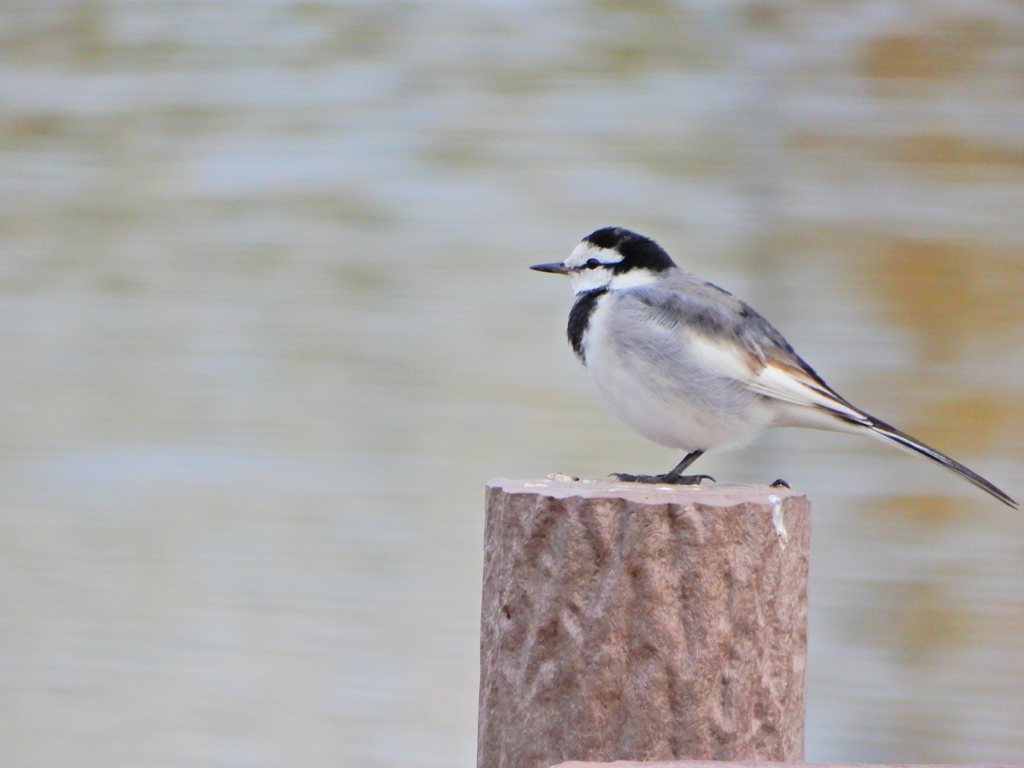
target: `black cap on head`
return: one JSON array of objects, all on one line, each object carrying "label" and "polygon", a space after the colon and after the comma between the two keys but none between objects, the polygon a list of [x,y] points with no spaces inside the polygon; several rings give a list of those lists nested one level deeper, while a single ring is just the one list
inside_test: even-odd
[{"label": "black cap on head", "polygon": [[607,227],[594,231],[583,240],[599,248],[615,250],[623,256],[623,260],[610,266],[614,272],[619,273],[639,268],[660,272],[676,266],[665,250],[651,239],[627,229],[616,227]]}]

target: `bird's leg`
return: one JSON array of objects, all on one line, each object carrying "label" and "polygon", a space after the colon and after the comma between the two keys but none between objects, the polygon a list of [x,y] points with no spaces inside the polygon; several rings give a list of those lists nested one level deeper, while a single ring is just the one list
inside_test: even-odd
[{"label": "bird's leg", "polygon": [[714,478],[708,475],[686,475],[682,474],[693,462],[703,454],[704,450],[696,450],[687,454],[677,466],[667,473],[660,475],[632,475],[624,473],[612,473],[614,477],[621,481],[655,484],[665,483],[666,484],[699,485],[702,479],[708,479],[714,482]]},{"label": "bird's leg", "polygon": [[665,482],[688,484],[699,484],[701,478],[708,477],[713,480],[710,476],[704,475],[696,475],[688,477],[696,478],[696,482],[686,482],[682,473],[705,452],[701,450],[696,450],[689,453],[669,472],[662,476],[665,478]]}]

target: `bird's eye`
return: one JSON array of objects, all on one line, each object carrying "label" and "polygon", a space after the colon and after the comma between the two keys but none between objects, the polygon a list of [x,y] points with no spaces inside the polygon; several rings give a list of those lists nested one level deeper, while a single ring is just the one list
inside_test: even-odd
[{"label": "bird's eye", "polygon": [[589,269],[593,269],[597,268],[601,266],[601,262],[595,258],[591,258],[586,262],[585,266]]}]

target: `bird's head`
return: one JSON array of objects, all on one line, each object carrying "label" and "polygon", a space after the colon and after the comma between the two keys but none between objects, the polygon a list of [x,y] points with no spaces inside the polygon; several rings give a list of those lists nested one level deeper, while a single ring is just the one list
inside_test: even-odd
[{"label": "bird's head", "polygon": [[652,282],[662,273],[674,267],[674,263],[667,253],[653,240],[624,228],[608,227],[594,231],[580,242],[567,259],[562,262],[533,265],[531,269],[544,272],[567,275],[571,277],[575,294],[604,287],[614,289],[631,287]]}]

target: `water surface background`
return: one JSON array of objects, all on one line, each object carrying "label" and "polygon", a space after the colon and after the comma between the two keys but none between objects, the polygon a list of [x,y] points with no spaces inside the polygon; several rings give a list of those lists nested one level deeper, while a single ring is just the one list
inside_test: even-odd
[{"label": "water surface background", "polygon": [[[483,484],[491,477],[665,471],[680,458],[629,433],[602,405],[563,340],[569,286],[526,265],[563,258],[583,235],[603,225],[625,225],[657,238],[682,264],[751,301],[845,397],[960,458],[1021,499],[1024,480],[1024,7],[1012,2],[421,2],[7,1],[0,8],[0,760],[6,766],[471,766],[474,761]],[[739,453],[704,458],[698,469],[734,481],[787,480],[814,500],[807,758],[814,761],[1018,761],[1024,753],[1024,518],[933,466],[863,438],[779,430]]]}]

